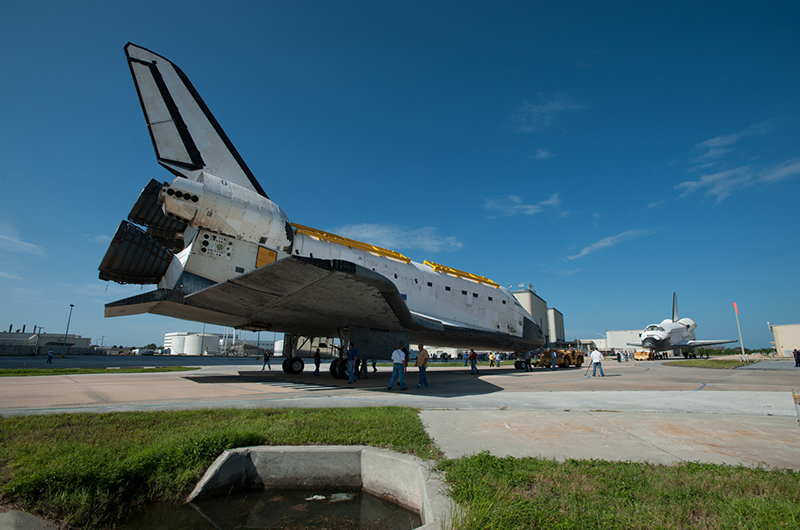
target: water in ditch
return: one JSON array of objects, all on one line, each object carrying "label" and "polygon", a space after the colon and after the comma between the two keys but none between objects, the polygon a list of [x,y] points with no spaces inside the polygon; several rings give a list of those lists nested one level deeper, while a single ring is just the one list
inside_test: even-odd
[{"label": "water in ditch", "polygon": [[122,525],[116,527],[122,530],[206,530],[261,529],[284,530],[410,530],[421,525],[421,520],[418,515],[390,502],[361,491],[331,490],[258,490],[236,493],[226,497],[216,497],[179,505],[167,504],[151,505],[133,515]]}]

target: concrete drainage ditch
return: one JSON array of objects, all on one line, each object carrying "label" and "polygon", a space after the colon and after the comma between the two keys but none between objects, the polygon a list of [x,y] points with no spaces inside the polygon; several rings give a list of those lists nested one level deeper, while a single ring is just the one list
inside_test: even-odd
[{"label": "concrete drainage ditch", "polygon": [[396,504],[419,514],[422,524],[417,530],[450,529],[456,505],[444,494],[445,486],[440,476],[415,457],[386,450],[357,446],[256,446],[225,451],[212,465],[190,495],[186,502],[212,497],[228,495],[232,492],[261,489],[329,489],[344,488],[359,489],[377,497],[390,500]]}]

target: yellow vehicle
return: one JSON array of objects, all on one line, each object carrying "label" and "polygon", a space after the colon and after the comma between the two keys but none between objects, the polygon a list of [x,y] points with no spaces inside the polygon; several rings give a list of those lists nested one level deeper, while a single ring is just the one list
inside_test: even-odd
[{"label": "yellow vehicle", "polygon": [[650,350],[645,351],[636,351],[634,354],[634,360],[638,361],[641,360],[651,360],[667,358],[664,352],[655,353]]},{"label": "yellow vehicle", "polygon": [[548,368],[551,366],[551,355],[553,351],[556,351],[556,365],[562,368],[566,368],[573,364],[577,367],[582,366],[584,359],[583,352],[572,349],[571,350],[547,350],[540,354],[536,366]]}]

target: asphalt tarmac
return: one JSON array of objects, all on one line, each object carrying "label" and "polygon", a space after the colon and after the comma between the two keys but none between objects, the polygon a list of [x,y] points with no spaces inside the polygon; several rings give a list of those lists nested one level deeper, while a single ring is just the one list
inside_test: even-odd
[{"label": "asphalt tarmac", "polygon": [[[499,368],[482,367],[479,376],[470,375],[468,367],[432,367],[428,369],[429,388],[417,389],[417,369],[410,367],[406,376],[407,391],[387,390],[392,368],[386,366],[351,385],[330,376],[324,363],[321,377],[314,376],[312,362],[301,375],[286,375],[280,368],[280,358],[272,361],[272,370],[261,370],[261,360],[241,358],[70,356],[47,365],[44,357],[0,357],[0,367],[109,367],[108,374],[0,378],[0,415],[12,415],[233,407],[240,408],[409,406],[418,408],[427,430],[446,456],[453,457],[485,451],[502,456],[540,456],[557,459],[590,458],[668,463],[694,461],[800,470],[800,426],[791,390],[800,387],[800,369],[793,368],[793,361],[766,359],[748,367],[724,370],[665,366],[659,361],[603,362],[606,377],[592,377],[587,367],[527,372],[515,370],[510,362]],[[136,374],[114,373],[114,367],[133,366],[197,365],[199,369],[188,372]]]}]

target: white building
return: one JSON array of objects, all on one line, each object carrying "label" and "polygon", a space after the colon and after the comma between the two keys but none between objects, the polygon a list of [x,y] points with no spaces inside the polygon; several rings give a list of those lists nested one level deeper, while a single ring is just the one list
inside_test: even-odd
[{"label": "white building", "polygon": [[774,343],[778,356],[787,357],[792,357],[792,351],[796,349],[800,350],[800,324],[786,325],[773,325],[768,323],[769,328],[773,332],[775,340]]},{"label": "white building", "polygon": [[[25,332],[26,326],[12,332],[12,325],[7,332],[0,332],[0,354],[13,355],[29,355],[35,353],[47,353],[50,349],[59,355],[65,348],[65,333],[47,333],[35,325],[32,331]],[[89,353],[91,345],[91,338],[73,334],[67,334],[66,339],[66,351],[77,354],[84,354]]]},{"label": "white building", "polygon": [[547,308],[548,335],[550,342],[565,342],[564,320],[561,312],[554,308]]},{"label": "white building", "polygon": [[608,350],[635,352],[638,347],[629,345],[631,343],[636,343],[641,344],[642,329],[636,330],[606,330],[606,346]]},{"label": "white building", "polygon": [[548,308],[546,301],[536,294],[536,291],[529,285],[527,289],[511,292],[519,302],[531,315],[535,323],[539,325],[542,331],[549,343],[561,342],[565,341],[564,321],[563,314],[555,308]]}]

